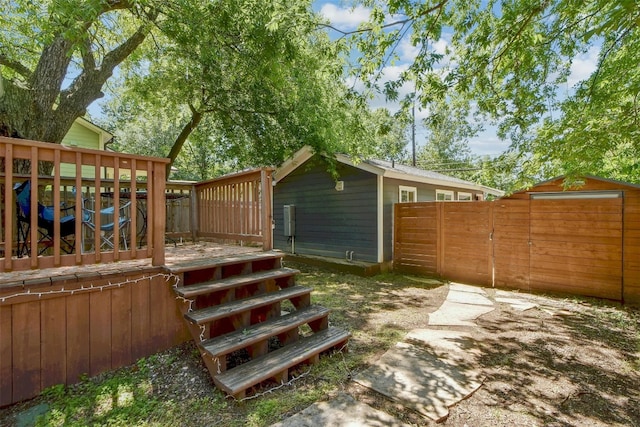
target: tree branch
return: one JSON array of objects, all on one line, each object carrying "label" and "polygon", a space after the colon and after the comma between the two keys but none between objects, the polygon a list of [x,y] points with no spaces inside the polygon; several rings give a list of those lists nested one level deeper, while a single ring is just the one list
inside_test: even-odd
[{"label": "tree branch", "polygon": [[190,135],[195,129],[203,118],[203,112],[197,111],[193,105],[189,104],[189,107],[191,111],[191,119],[185,125],[176,139],[167,157],[170,159],[170,163],[167,164],[166,169],[166,175],[168,178],[171,168],[182,148],[182,147]]},{"label": "tree branch", "polygon": [[87,37],[84,41],[83,46],[81,46],[81,54],[83,62],[83,67],[86,71],[87,69],[91,70],[96,68],[96,64],[91,45],[90,41]]},{"label": "tree branch", "polygon": [[[148,25],[143,24],[124,42],[105,55],[102,62],[99,67],[94,66],[83,70],[82,74],[78,76],[67,90],[61,92],[61,96],[59,110],[65,110],[75,104],[79,98],[86,98],[89,93],[99,97],[102,95],[100,91],[103,85],[111,76],[115,67],[124,61],[145,39],[150,29]],[[82,105],[83,111],[94,98],[89,100],[89,102],[80,101],[78,105]],[[149,19],[155,19],[158,14],[154,14]]]},{"label": "tree branch", "polygon": [[32,71],[22,64],[9,58],[5,54],[0,54],[0,65],[3,65],[13,70],[19,74],[27,79],[31,79]]}]

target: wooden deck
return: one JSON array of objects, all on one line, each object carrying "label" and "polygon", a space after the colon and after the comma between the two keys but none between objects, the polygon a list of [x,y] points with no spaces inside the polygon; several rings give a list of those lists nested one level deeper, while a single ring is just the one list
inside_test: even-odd
[{"label": "wooden deck", "polygon": [[[68,278],[72,276],[85,276],[93,274],[103,276],[115,274],[124,271],[139,270],[152,267],[151,259],[138,259],[109,263],[83,265],[9,272],[0,272],[0,291],[9,286],[12,287],[18,284],[26,285],[33,284],[40,284],[44,281],[49,280],[54,281],[58,278]],[[205,259],[262,251],[261,247],[227,245],[208,242],[200,242],[195,244],[189,243],[165,246],[165,265],[171,267],[178,265],[185,266],[198,263]]]}]

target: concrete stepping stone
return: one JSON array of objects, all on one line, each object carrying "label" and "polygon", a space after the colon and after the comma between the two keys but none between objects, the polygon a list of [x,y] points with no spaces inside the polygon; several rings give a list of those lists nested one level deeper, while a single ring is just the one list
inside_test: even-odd
[{"label": "concrete stepping stone", "polygon": [[520,311],[525,311],[538,306],[538,304],[532,302],[516,293],[503,291],[500,290],[496,292],[496,302],[508,304],[515,310]]},{"label": "concrete stepping stone", "polygon": [[398,343],[383,355],[376,364],[356,376],[354,380],[358,383],[374,390],[401,404],[418,412],[435,421],[441,420],[447,417],[451,406],[475,392],[481,385],[480,374],[475,368],[460,361],[439,357],[423,347],[407,343]]},{"label": "concrete stepping stone", "polygon": [[464,304],[480,305],[489,306],[493,306],[493,303],[485,294],[475,293],[450,289],[446,299],[446,301],[459,303]]},{"label": "concrete stepping stone", "polygon": [[409,426],[402,423],[390,415],[359,402],[349,395],[342,393],[335,398],[329,401],[316,403],[308,407],[302,411],[283,421],[273,425],[279,427],[320,427],[324,426],[341,427],[358,427],[362,426],[381,427],[398,427]]},{"label": "concrete stepping stone", "polygon": [[433,326],[477,326],[473,321],[482,315],[490,312],[494,310],[494,306],[468,304],[449,301],[445,300],[438,310],[428,315],[429,316],[428,325]]},{"label": "concrete stepping stone", "polygon": [[449,288],[450,292],[452,290],[460,292],[475,293],[482,295],[486,295],[486,294],[485,290],[477,286],[468,285],[454,282],[450,282],[452,283],[449,283]]}]

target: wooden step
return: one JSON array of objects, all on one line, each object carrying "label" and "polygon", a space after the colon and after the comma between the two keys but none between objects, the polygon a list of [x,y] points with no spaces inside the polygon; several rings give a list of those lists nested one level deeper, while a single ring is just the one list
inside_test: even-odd
[{"label": "wooden step", "polygon": [[303,362],[312,360],[320,353],[345,342],[349,339],[350,333],[335,327],[331,327],[307,337],[302,338],[296,342],[255,359],[213,377],[217,386],[227,393],[237,398],[243,398],[247,389],[261,382],[271,378],[276,378],[282,381],[288,381],[288,369]]},{"label": "wooden step", "polygon": [[297,286],[294,286],[277,291],[254,296],[240,300],[234,301],[217,306],[213,306],[190,312],[185,314],[185,318],[192,323],[199,325],[209,322],[249,311],[256,308],[262,307],[289,299],[293,299],[305,296],[310,296],[312,289],[307,287]]},{"label": "wooden step", "polygon": [[301,325],[307,324],[325,318],[329,315],[330,310],[320,306],[310,306],[286,315],[271,319],[261,323],[253,325],[243,330],[236,331],[225,335],[205,340],[199,344],[202,349],[210,353],[212,357],[221,356],[246,347],[274,336],[284,333]]},{"label": "wooden step", "polygon": [[226,256],[217,258],[207,258],[190,260],[187,262],[183,262],[165,266],[166,269],[172,273],[177,274],[192,271],[219,267],[256,261],[263,261],[273,259],[280,259],[284,257],[284,253],[272,251],[270,252],[254,252],[230,256]]},{"label": "wooden step", "polygon": [[277,279],[296,275],[300,271],[288,268],[279,268],[281,269],[263,271],[249,274],[230,277],[225,279],[215,280],[195,285],[174,288],[177,294],[185,298],[189,298],[214,292],[243,286],[271,279]]}]

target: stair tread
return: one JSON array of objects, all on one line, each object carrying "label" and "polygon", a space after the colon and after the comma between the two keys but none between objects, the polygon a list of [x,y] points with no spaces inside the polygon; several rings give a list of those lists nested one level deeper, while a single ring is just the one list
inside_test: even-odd
[{"label": "stair tread", "polygon": [[234,276],[223,279],[213,280],[195,285],[185,286],[175,288],[176,293],[184,298],[188,298],[213,292],[221,290],[233,288],[259,282],[263,280],[280,278],[295,275],[300,271],[288,268],[280,268],[278,269],[261,271],[247,274]]},{"label": "stair tread", "polygon": [[298,364],[348,339],[352,334],[339,328],[331,327],[303,338],[298,341],[243,364],[213,377],[217,385],[229,394],[233,395],[272,377],[282,371]]},{"label": "stair tread", "polygon": [[229,302],[221,305],[208,307],[185,314],[185,318],[193,323],[200,325],[204,323],[240,313],[269,304],[287,299],[304,295],[310,294],[312,290],[311,288],[296,285],[291,287],[250,297],[243,299]]},{"label": "stair tread", "polygon": [[252,252],[244,254],[214,258],[191,260],[188,262],[178,263],[164,266],[166,269],[172,273],[177,274],[191,271],[224,266],[252,261],[260,261],[272,259],[283,258],[284,254],[280,252],[270,251],[272,252]]},{"label": "stair tread", "polygon": [[309,322],[328,316],[331,311],[328,309],[317,305],[303,308],[294,312],[253,325],[241,331],[237,331],[218,337],[208,339],[200,343],[201,348],[210,353],[213,357],[229,353],[248,346],[302,325]]}]

